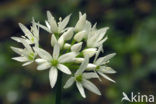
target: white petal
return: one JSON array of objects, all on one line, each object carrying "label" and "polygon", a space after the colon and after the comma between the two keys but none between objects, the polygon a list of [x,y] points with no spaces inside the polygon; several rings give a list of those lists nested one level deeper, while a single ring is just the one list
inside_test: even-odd
[{"label": "white petal", "polygon": [[12,47],[11,45],[11,49],[15,52],[20,55],[22,54],[24,50],[20,48]]},{"label": "white petal", "polygon": [[50,25],[47,20],[46,22],[45,20],[46,25],[50,31],[51,28]]},{"label": "white petal", "polygon": [[34,19],[32,19],[32,23],[31,30],[34,36],[38,41],[39,39],[39,28],[36,23]]},{"label": "white petal", "polygon": [[75,81],[74,78],[75,77],[72,77],[68,79],[64,86],[64,88],[68,88],[73,85],[74,81]]},{"label": "white petal", "polygon": [[103,28],[98,30],[99,33],[97,41],[98,41],[102,40],[105,35],[106,31],[110,28],[109,27],[105,27]]},{"label": "white petal", "polygon": [[101,51],[103,52],[103,45],[101,45],[98,49],[98,50],[96,54],[93,62],[94,62],[94,64],[97,59]]},{"label": "white petal", "polygon": [[53,58],[56,59],[57,59],[60,53],[60,46],[56,43],[53,50]]},{"label": "white petal", "polygon": [[79,19],[75,27],[76,32],[77,31],[81,31],[85,25],[86,21],[86,14],[85,14],[81,16],[79,14]]},{"label": "white petal", "polygon": [[89,47],[94,47],[94,45],[98,42],[97,39],[98,35],[95,31],[94,35],[89,38],[88,36],[87,45]]},{"label": "white petal", "polygon": [[[37,25],[41,28],[50,33],[51,33],[51,31],[48,25],[47,27],[38,23],[35,24]],[[47,23],[46,24],[47,26]],[[48,24],[49,24],[49,23],[48,22]]]},{"label": "white petal", "polygon": [[71,70],[70,72],[69,68],[62,64],[59,64],[57,67],[58,69],[67,74],[71,74]]},{"label": "white petal", "polygon": [[33,36],[29,29],[22,24],[20,22],[19,25],[22,30],[27,37],[31,40],[33,37]]},{"label": "white petal", "polygon": [[77,54],[74,52],[69,52],[71,53],[67,53],[63,55],[58,58],[59,62],[62,63],[70,62],[74,59],[72,58],[75,58]]},{"label": "white petal", "polygon": [[87,73],[83,73],[83,77],[86,79],[98,78],[100,77],[96,74],[98,73],[93,72],[89,72]]},{"label": "white petal", "polygon": [[104,78],[105,78],[110,81],[115,83],[115,81],[110,78],[106,75],[100,72],[97,72]]},{"label": "white petal", "polygon": [[69,15],[66,17],[65,17],[63,21],[59,23],[59,28],[61,32],[64,28],[65,28],[69,21],[71,14]]},{"label": "white petal", "polygon": [[48,21],[51,27],[51,31],[54,33],[58,33],[58,29],[57,24],[54,18],[50,12],[51,11],[47,11],[47,15]]},{"label": "white petal", "polygon": [[54,67],[52,67],[49,72],[49,74],[50,84],[52,88],[55,86],[57,79],[58,74],[58,70]]},{"label": "white petal", "polygon": [[33,51],[29,43],[24,39],[21,40],[23,45],[24,45],[28,52],[29,51],[31,53],[33,53]]},{"label": "white petal", "polygon": [[108,62],[106,61],[108,61],[113,57],[117,54],[116,53],[112,53],[112,54],[107,55],[98,59],[97,60],[95,63],[97,65],[102,65],[106,63]]},{"label": "white petal", "polygon": [[89,57],[87,56],[85,56],[85,60],[83,62],[80,66],[78,70],[76,71],[75,75],[78,75],[83,73],[83,72],[87,67],[89,61]]},{"label": "white petal", "polygon": [[51,45],[54,46],[57,42],[57,40],[54,34],[52,34],[51,41]]},{"label": "white petal", "polygon": [[82,46],[82,43],[84,42],[79,42],[81,43],[77,43],[73,45],[72,44],[71,51],[75,52],[79,52],[81,50]]},{"label": "white petal", "polygon": [[83,98],[86,98],[85,92],[83,87],[81,83],[77,82],[76,81],[76,85],[80,93]]},{"label": "white petal", "polygon": [[92,57],[97,51],[97,49],[95,48],[90,48],[83,50],[83,54],[84,56],[89,55],[87,56]]},{"label": "white petal", "polygon": [[48,60],[51,60],[52,58],[52,56],[46,51],[40,48],[34,47],[34,49],[38,54],[41,58]]},{"label": "white petal", "polygon": [[62,48],[64,44],[64,39],[63,35],[58,39],[58,43],[60,46],[60,48]]},{"label": "white petal", "polygon": [[82,31],[78,32],[76,35],[75,33],[74,40],[75,40],[79,42],[85,37],[86,33],[86,31]]},{"label": "white petal", "polygon": [[32,63],[34,61],[30,61],[25,63],[21,66],[26,66]]},{"label": "white petal", "polygon": [[22,43],[28,51],[33,52],[31,47],[30,46],[28,41],[27,40],[27,39],[22,38],[12,37],[12,39],[17,40],[17,41]]},{"label": "white petal", "polygon": [[17,37],[12,37],[10,38],[18,42],[22,43],[21,38]]},{"label": "white petal", "polygon": [[44,63],[43,63],[39,65],[38,64],[37,70],[44,70],[50,68],[51,64],[50,66],[50,63],[46,62]]},{"label": "white petal", "polygon": [[101,72],[105,73],[112,74],[117,72],[110,67],[102,66],[100,66],[100,71],[103,71]]},{"label": "white petal", "polygon": [[47,62],[47,60],[39,58],[40,59],[36,59],[35,62],[39,64],[46,62]]},{"label": "white petal", "polygon": [[101,94],[98,88],[91,82],[87,80],[84,80],[83,82],[83,86],[90,91],[98,95],[102,95]]},{"label": "white petal", "polygon": [[102,45],[108,38],[109,37],[105,37],[104,39],[100,41],[95,43],[93,46],[94,47],[98,47]]},{"label": "white petal", "polygon": [[20,62],[24,62],[29,61],[26,57],[13,57],[15,58],[11,58],[13,59]]}]

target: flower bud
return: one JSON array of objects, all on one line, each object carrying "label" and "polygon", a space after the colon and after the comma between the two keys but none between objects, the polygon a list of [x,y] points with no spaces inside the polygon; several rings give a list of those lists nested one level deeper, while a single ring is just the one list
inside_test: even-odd
[{"label": "flower bud", "polygon": [[86,33],[86,31],[82,31],[78,32],[74,37],[74,41],[75,40],[79,42],[85,37]]},{"label": "flower bud", "polygon": [[78,32],[82,30],[85,25],[86,21],[86,14],[82,15],[79,14],[79,19],[75,27],[75,31]]},{"label": "flower bud", "polygon": [[72,38],[74,31],[74,29],[73,28],[69,28],[64,34],[63,32],[64,40],[70,40]]},{"label": "flower bud", "polygon": [[72,60],[76,63],[82,63],[84,60],[84,58],[75,58]]},{"label": "flower bud", "polygon": [[82,46],[82,43],[84,42],[80,42],[80,43],[75,44],[71,47],[71,51],[75,52],[79,52],[81,50]]},{"label": "flower bud", "polygon": [[64,44],[64,39],[63,35],[58,39],[58,43],[60,46],[60,48],[62,48]]},{"label": "flower bud", "polygon": [[96,65],[90,63],[87,65],[87,69],[90,70],[97,68],[96,67]]},{"label": "flower bud", "polygon": [[64,45],[64,49],[68,49],[72,46],[70,44],[66,43]]},{"label": "flower bud", "polygon": [[97,51],[97,49],[95,48],[90,48],[83,50],[83,54],[84,56],[89,55],[87,56],[92,57]]},{"label": "flower bud", "polygon": [[54,34],[52,34],[51,41],[51,45],[54,46],[57,42],[57,40]]}]

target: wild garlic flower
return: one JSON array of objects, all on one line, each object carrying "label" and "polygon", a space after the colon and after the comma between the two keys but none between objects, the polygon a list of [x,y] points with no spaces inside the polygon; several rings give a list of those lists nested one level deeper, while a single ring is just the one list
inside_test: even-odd
[{"label": "wild garlic flower", "polygon": [[35,58],[37,55],[37,53],[33,51],[33,50],[29,44],[28,45],[27,41],[21,38],[18,39],[23,42],[24,48],[25,49],[13,47],[10,48],[15,52],[21,56],[12,58],[13,59],[20,62],[24,62],[23,66],[25,66],[31,64],[33,61],[34,63]]},{"label": "wild garlic flower", "polygon": [[45,21],[46,25],[46,26],[40,24],[39,26],[50,33],[57,34],[63,33],[66,29],[65,28],[69,21],[71,15],[69,15],[62,20],[62,19],[60,16],[59,20],[58,24],[55,19],[51,13],[49,12],[51,11],[47,11],[47,16],[48,20]]},{"label": "wild garlic flower", "polygon": [[44,70],[50,68],[49,75],[50,83],[52,88],[54,87],[57,80],[58,73],[58,69],[59,70],[66,74],[71,74],[71,73],[70,69],[66,66],[63,64],[66,63],[71,62],[73,58],[77,55],[75,52],[70,52],[60,56],[60,46],[57,44],[56,43],[53,50],[53,54],[52,56],[46,51],[40,48],[34,48],[34,49],[38,54],[41,57],[37,59],[36,58],[36,62],[40,65],[38,65],[37,70]]},{"label": "wild garlic flower", "polygon": [[112,54],[107,55],[103,57],[101,57],[96,60],[95,60],[94,64],[96,65],[95,72],[96,72],[101,76],[104,78],[105,78],[110,81],[115,82],[115,81],[108,77],[106,74],[113,74],[117,72],[110,67],[106,66],[106,64],[110,62],[108,61],[117,54],[116,53],[112,53]]},{"label": "wild garlic flower", "polygon": [[[113,82],[115,82],[115,81],[109,78],[106,74],[112,74],[116,72],[111,68],[107,66],[107,64],[111,58],[115,55],[114,53],[103,57],[99,57],[100,52],[103,51],[103,46],[104,42],[108,39],[106,35],[106,33],[108,29],[108,27],[106,27],[99,29],[96,28],[96,24],[92,25],[90,21],[87,20],[87,15],[84,13],[83,15],[80,11],[79,14],[79,18],[75,26],[71,27],[67,27],[67,25],[69,21],[71,15],[69,15],[62,20],[62,18],[59,19],[59,22],[57,22],[52,14],[48,11],[47,12],[47,19],[45,22],[45,26],[37,22],[33,19],[30,31],[27,27],[20,23],[19,24],[20,27],[24,33],[24,35],[20,37],[10,37],[14,40],[24,45],[24,49],[20,48],[12,47],[10,48],[15,52],[21,56],[17,57],[14,57],[13,59],[20,62],[24,62],[23,66],[30,64],[35,61],[38,65],[36,70],[43,70],[50,69],[49,72],[49,78],[51,87],[53,88],[57,82],[58,72],[59,71],[65,74],[66,75],[70,76],[69,80],[65,84],[64,88],[68,88],[69,87],[75,82],[78,89],[80,93],[84,99],[86,97],[84,89],[85,88],[94,93],[98,95],[102,95],[101,94],[98,88],[90,81],[89,80],[93,78],[100,79],[99,75]],[[44,30],[48,32],[49,35],[51,35],[51,41],[48,43],[51,45],[52,55],[42,47],[39,43],[40,39],[39,38],[39,27]],[[94,61],[88,60],[93,57],[94,57]]]},{"label": "wild garlic flower", "polygon": [[[25,35],[25,36],[20,37],[22,38],[29,44],[34,44],[38,46],[39,42],[38,44],[39,40],[39,28],[36,24],[34,20],[32,22],[31,30],[30,30],[25,26],[23,24],[19,23],[20,28],[21,28]],[[18,37],[12,37],[12,39],[18,42],[22,43],[21,39]]]},{"label": "wild garlic flower", "polygon": [[116,54],[116,53],[109,54],[103,57],[101,57],[97,59],[97,57],[98,57],[102,47],[99,47],[98,53],[96,55],[94,59],[94,61],[91,65],[91,63],[88,64],[87,69],[88,70],[92,70],[104,78],[110,81],[115,83],[115,81],[108,77],[106,74],[112,74],[116,73],[116,71],[112,69],[113,68],[107,66],[106,64],[109,63],[110,59],[114,57]]},{"label": "wild garlic flower", "polygon": [[82,96],[83,97],[85,98],[86,97],[85,92],[83,87],[84,87],[90,91],[98,95],[102,95],[101,94],[99,90],[93,83],[89,81],[89,79],[96,78],[98,78],[98,75],[96,73],[92,72],[84,72],[87,67],[89,60],[89,59],[87,56],[84,61],[74,75],[75,76],[70,77],[66,83],[64,87],[64,88],[68,88],[69,87],[75,82],[76,82],[76,85],[79,91]]}]

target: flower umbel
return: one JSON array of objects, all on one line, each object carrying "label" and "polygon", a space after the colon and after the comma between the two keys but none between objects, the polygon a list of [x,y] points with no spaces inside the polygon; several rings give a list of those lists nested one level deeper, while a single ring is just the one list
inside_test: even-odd
[{"label": "flower umbel", "polygon": [[[80,12],[79,14],[79,18],[75,26],[71,27],[67,27],[71,15],[69,15],[63,19],[60,16],[59,21],[59,22],[56,21],[54,17],[50,12],[51,11],[47,11],[47,20],[45,20],[45,25],[43,25],[33,19],[32,22],[30,29],[25,26],[21,23],[19,23],[19,25],[24,34],[23,36],[19,37],[10,37],[14,40],[20,43],[25,47],[23,48],[19,48],[11,46],[11,49],[20,56],[11,58],[15,60],[23,63],[23,66],[28,65],[34,62],[38,63],[37,70],[44,70],[49,69],[49,76],[50,84],[52,88],[55,87],[56,83],[58,79],[63,77],[59,77],[59,73],[64,74],[70,76],[63,88],[66,88],[71,87],[74,83],[75,82],[78,89],[83,98],[86,98],[86,95],[84,89],[85,88],[94,93],[98,95],[102,95],[101,94],[99,90],[90,80],[91,79],[100,79],[101,77],[100,76],[110,81],[115,82],[115,81],[108,77],[106,74],[113,74],[117,72],[110,67],[106,65],[109,63],[110,59],[116,55],[115,53],[109,54],[105,56],[101,57],[100,56],[103,51],[103,46],[104,42],[109,38],[105,35],[109,27],[106,27],[99,29],[96,28],[96,24],[92,25],[90,21],[87,20],[87,15]],[[39,35],[40,37],[39,30],[40,28],[48,32],[51,36],[51,40],[49,43],[51,46],[52,54],[44,49],[43,48],[39,43],[40,40]],[[94,62],[89,59],[93,57],[94,57]]]}]

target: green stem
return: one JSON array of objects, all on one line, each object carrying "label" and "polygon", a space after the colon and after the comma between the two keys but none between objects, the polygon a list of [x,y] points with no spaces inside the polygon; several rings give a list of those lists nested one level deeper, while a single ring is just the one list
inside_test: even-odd
[{"label": "green stem", "polygon": [[58,70],[58,77],[56,85],[56,93],[55,100],[55,104],[61,104],[61,100],[62,92],[62,72]]}]

